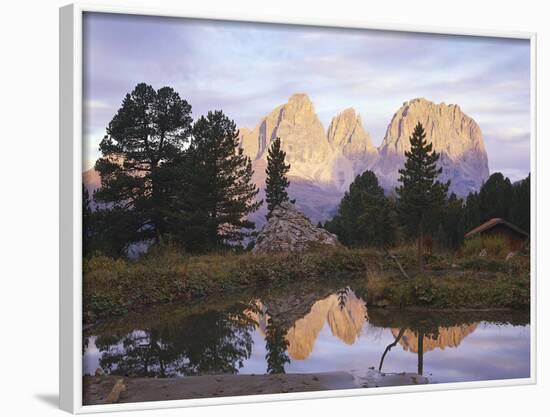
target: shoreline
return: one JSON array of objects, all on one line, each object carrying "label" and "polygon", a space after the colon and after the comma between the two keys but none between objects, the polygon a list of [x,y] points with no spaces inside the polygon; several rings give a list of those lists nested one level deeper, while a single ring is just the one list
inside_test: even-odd
[{"label": "shoreline", "polygon": [[355,374],[347,372],[335,372],[311,374],[213,375],[168,378],[122,377],[114,375],[88,376],[83,376],[83,400],[85,405],[190,399],[272,394],[309,392],[379,387],[429,384],[428,378],[417,374],[409,373],[382,373],[370,368],[365,374]]},{"label": "shoreline", "polygon": [[344,281],[354,282],[366,290],[363,298],[369,307],[402,308],[425,308],[441,310],[462,310],[525,309],[530,305],[529,276],[529,259],[518,256],[509,261],[476,257],[457,260],[449,256],[434,257],[426,265],[426,271],[420,274],[414,270],[414,258],[406,251],[396,254],[409,273],[410,278],[404,278],[398,270],[393,260],[378,251],[366,249],[339,249],[309,252],[300,257],[284,254],[269,256],[256,256],[249,253],[193,256],[168,251],[136,262],[99,257],[86,260],[84,266],[84,291],[83,295],[84,325],[94,325],[104,320],[122,316],[154,306],[175,302],[198,303],[246,292],[269,289],[275,290],[299,282],[305,287],[322,285]]}]

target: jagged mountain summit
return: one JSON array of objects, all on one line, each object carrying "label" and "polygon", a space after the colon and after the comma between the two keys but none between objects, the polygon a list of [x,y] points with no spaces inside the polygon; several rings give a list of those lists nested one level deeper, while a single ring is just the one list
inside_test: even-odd
[{"label": "jagged mountain summit", "polygon": [[[418,121],[423,124],[428,140],[433,143],[434,150],[441,153],[440,166],[444,169],[439,180],[451,182],[450,191],[463,197],[472,191],[478,191],[482,184],[489,176],[488,161],[481,131],[477,123],[463,112],[458,105],[437,104],[423,98],[416,98],[407,102],[393,115],[380,146],[376,147],[364,126],[358,113],[350,107],[333,117],[326,131],[317,115],[313,104],[307,94],[293,94],[286,103],[278,106],[261,119],[254,128],[240,127],[240,145],[252,161],[254,172],[253,181],[261,189],[258,198],[265,198],[265,171],[267,163],[267,152],[272,140],[279,136],[287,161],[291,166],[288,176],[290,180],[289,195],[296,200],[296,207],[315,223],[326,220],[334,215],[342,196],[356,176],[369,169],[375,173],[383,187],[389,191],[398,185],[398,172],[405,160],[405,151],[410,149],[409,137]],[[99,186],[97,173],[91,170],[84,173],[84,182],[91,191]],[[265,222],[266,205],[249,217],[259,230]]]},{"label": "jagged mountain summit", "polygon": [[399,177],[398,170],[402,167],[405,160],[405,151],[410,150],[410,143],[409,139],[417,123],[422,123],[426,133],[427,140],[431,142],[435,151],[441,154],[439,165],[444,169],[439,179],[443,181],[451,180],[450,191],[460,196],[466,196],[469,192],[479,190],[482,184],[489,177],[488,160],[480,128],[474,120],[463,113],[458,105],[436,104],[422,98],[417,98],[404,103],[402,107],[394,114],[379,149],[379,156],[372,169],[377,175],[382,185],[387,188],[395,186]]},{"label": "jagged mountain summit", "polygon": [[348,108],[332,119],[327,132],[327,137],[330,144],[336,149],[341,151],[344,157],[352,163],[353,171],[356,175],[363,173],[365,170],[370,168],[375,161],[378,155],[378,150],[373,144],[370,136],[364,128],[359,114],[352,108]]},{"label": "jagged mountain summit", "polygon": [[267,158],[267,151],[272,141],[278,136],[281,140],[282,150],[286,152],[286,160],[291,166],[288,176],[312,182],[318,185],[326,187],[334,187],[343,191],[355,177],[351,161],[344,157],[342,150],[329,142],[324,127],[315,112],[313,104],[306,94],[293,94],[286,104],[277,107],[262,119],[254,129],[245,129],[240,131],[242,147],[246,153],[260,170],[256,170],[260,185],[262,178],[261,169]]},{"label": "jagged mountain summit", "polygon": [[399,170],[405,161],[405,152],[411,148],[409,139],[416,124],[421,122],[435,151],[441,153],[440,165],[443,169],[440,181],[451,181],[450,191],[465,197],[469,192],[478,190],[489,175],[487,155],[479,126],[456,105],[436,104],[423,98],[417,98],[405,103],[393,116],[380,147],[375,147],[358,114],[353,108],[346,109],[333,118],[326,132],[316,114],[311,100],[304,94],[293,94],[287,103],[277,107],[262,119],[254,129],[241,129],[241,145],[247,155],[251,157],[256,172],[255,181],[260,188],[264,188],[267,149],[274,138],[280,137],[282,147],[287,155],[287,162],[291,164],[289,175],[291,182],[289,193],[300,209],[314,221],[325,220],[333,214],[341,197],[355,177],[368,169],[374,171],[384,189],[391,189],[398,185]]}]

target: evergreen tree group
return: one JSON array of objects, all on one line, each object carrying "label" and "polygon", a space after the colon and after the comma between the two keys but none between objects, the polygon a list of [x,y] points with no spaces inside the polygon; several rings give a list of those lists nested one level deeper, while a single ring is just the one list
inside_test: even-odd
[{"label": "evergreen tree group", "polygon": [[423,267],[424,240],[431,241],[441,250],[457,250],[462,246],[465,233],[492,218],[499,217],[509,221],[527,232],[530,228],[530,175],[523,180],[513,183],[501,173],[493,173],[477,192],[470,193],[463,199],[452,193],[448,195],[449,182],[443,183],[438,180],[441,170],[438,166],[439,156],[428,142],[422,126],[419,122],[410,138],[411,148],[405,154],[406,158],[404,166],[400,171],[399,186],[395,191],[395,198],[385,196],[374,173],[367,171],[356,177],[343,197],[333,218],[325,223],[324,227],[331,232],[336,234],[342,243],[349,246],[367,246],[386,247],[395,243],[415,240],[417,245],[419,268]]},{"label": "evergreen tree group", "polygon": [[[141,82],[124,98],[122,105],[108,125],[107,134],[100,143],[101,158],[94,165],[101,178],[101,186],[92,197],[98,208],[94,211],[85,209],[85,251],[97,250],[112,256],[124,255],[130,245],[145,242],[161,243],[168,239],[190,250],[206,250],[241,242],[250,235],[255,225],[247,219],[247,215],[256,210],[261,203],[256,201],[258,190],[251,181],[253,172],[251,162],[240,147],[235,123],[220,111],[210,112],[193,123],[190,105],[168,86],[157,90]],[[91,202],[84,200],[84,207],[89,207]],[[90,198],[85,192],[83,199]]]},{"label": "evergreen tree group", "polygon": [[383,247],[391,245],[394,240],[393,216],[394,210],[394,203],[384,195],[384,190],[379,184],[376,175],[371,171],[366,170],[363,174],[357,176],[351,184],[348,192],[346,192],[340,203],[336,214],[333,219],[325,223],[324,227],[331,232],[336,234],[341,242],[346,245],[353,246],[369,245]]},{"label": "evergreen tree group", "polygon": [[494,218],[502,218],[512,223],[527,232],[530,230],[530,173],[526,178],[515,183],[513,183],[501,173],[498,172],[491,175],[477,193],[471,193],[467,196],[464,209],[465,223],[467,231],[472,229],[482,223]]}]

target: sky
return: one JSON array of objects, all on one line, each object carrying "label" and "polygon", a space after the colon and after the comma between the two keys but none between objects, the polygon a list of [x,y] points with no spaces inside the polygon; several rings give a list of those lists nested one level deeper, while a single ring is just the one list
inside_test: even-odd
[{"label": "sky", "polygon": [[420,97],[439,103],[457,104],[480,125],[488,155],[490,172],[500,171],[514,181],[525,177],[530,170],[530,48],[528,40],[481,37],[421,34],[415,33],[266,24],[97,13],[85,13],[83,31],[83,71],[84,169],[90,168],[99,156],[98,145],[125,95],[142,81],[156,88],[171,86],[192,105],[193,117],[197,118],[211,110],[221,109],[241,127],[253,127],[276,106],[285,103],[293,93],[307,93],[326,129],[332,117],[350,106],[358,112],[375,145],[379,145],[394,114],[405,101]]}]

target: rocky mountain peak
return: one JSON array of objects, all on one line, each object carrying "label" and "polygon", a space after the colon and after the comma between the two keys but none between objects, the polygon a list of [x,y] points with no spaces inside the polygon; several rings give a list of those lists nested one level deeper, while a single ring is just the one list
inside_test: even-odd
[{"label": "rocky mountain peak", "polygon": [[480,128],[475,121],[464,113],[458,105],[441,103],[437,104],[423,98],[416,98],[405,103],[394,115],[386,131],[383,141],[379,148],[379,157],[373,168],[385,186],[391,186],[397,183],[398,171],[405,159],[404,152],[410,150],[410,137],[418,121],[422,124],[426,133],[426,139],[433,144],[433,149],[442,155],[439,163],[443,170],[439,180],[446,181],[451,180],[451,191],[463,196],[472,191],[477,191],[489,175],[487,154],[484,145]]},{"label": "rocky mountain peak", "polygon": [[363,137],[367,138],[368,142],[370,142],[370,138],[363,128],[360,117],[353,108],[347,108],[332,119],[328,129],[327,136],[330,143],[335,147],[342,148],[346,145],[349,144],[354,135],[358,133]]},{"label": "rocky mountain peak", "polygon": [[345,158],[351,162],[353,171],[355,175],[360,174],[370,167],[374,161],[377,155],[377,149],[375,148],[369,135],[363,127],[360,115],[352,108],[347,108],[331,120],[327,134],[328,141],[333,147],[341,152]]},{"label": "rocky mountain peak", "polygon": [[317,117],[313,103],[306,94],[298,93],[291,96],[286,104],[282,106],[281,121],[286,121],[291,124],[296,125],[321,124]]},{"label": "rocky mountain peak", "polygon": [[334,182],[333,172],[336,156],[326,137],[324,128],[316,113],[312,102],[306,94],[294,94],[289,98],[288,102],[277,107],[261,120],[259,124],[252,130],[241,135],[241,145],[248,156],[254,161],[265,161],[257,164],[264,165],[267,158],[267,151],[272,141],[278,136],[281,140],[281,146],[287,156],[286,160],[292,166],[288,175],[327,185]]},{"label": "rocky mountain peak", "polygon": [[[259,199],[264,197],[267,151],[272,141],[278,136],[281,140],[281,145],[286,154],[286,160],[291,166],[289,173],[290,184],[289,195],[296,200],[297,206],[313,221],[325,221],[333,215],[341,198],[355,177],[368,169],[373,171],[384,188],[391,189],[397,185],[398,171],[403,165],[405,158],[405,151],[410,149],[410,137],[417,123],[423,123],[427,138],[441,155],[439,164],[443,169],[440,181],[452,180],[450,191],[465,197],[470,191],[478,191],[481,185],[489,176],[488,161],[481,131],[476,122],[464,113],[458,105],[441,103],[437,104],[424,98],[417,98],[404,102],[391,119],[380,147],[375,147],[356,110],[348,108],[333,117],[326,131],[316,113],[314,105],[305,93],[292,94],[286,103],[280,104],[263,117],[254,128],[241,128],[239,132],[241,146],[245,154],[252,159],[254,172],[253,181],[260,189]],[[99,177],[93,169],[84,174],[84,181],[91,191],[99,186]],[[250,217],[258,227],[264,224],[266,210],[265,205]]]}]

